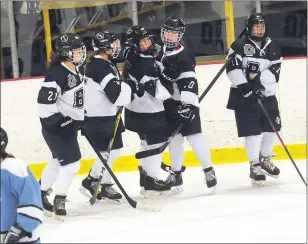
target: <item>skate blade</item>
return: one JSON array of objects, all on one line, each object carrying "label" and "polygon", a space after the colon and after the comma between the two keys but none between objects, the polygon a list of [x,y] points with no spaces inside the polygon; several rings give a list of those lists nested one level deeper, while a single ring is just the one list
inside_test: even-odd
[{"label": "skate blade", "polygon": [[213,194],[217,193],[216,192],[216,184],[215,186],[209,187],[208,188],[211,192]]},{"label": "skate blade", "polygon": [[144,195],[145,194],[145,190],[144,187],[141,187],[140,192],[141,195]]},{"label": "skate blade", "polygon": [[103,198],[100,200],[96,200],[100,202],[98,203],[108,203],[106,204],[110,203],[118,205],[122,203],[123,203],[123,199],[115,199]]},{"label": "skate blade", "polygon": [[53,217],[54,213],[50,211],[44,209],[43,212],[46,217]]},{"label": "skate blade", "polygon": [[179,193],[183,191],[183,186],[181,185],[179,186],[175,186],[171,188],[171,191],[174,193]]},{"label": "skate blade", "polygon": [[258,186],[263,187],[265,183],[265,181],[261,180],[259,181],[251,180],[253,186]]},{"label": "skate blade", "polygon": [[151,199],[160,198],[172,195],[176,193],[179,193],[171,190],[161,191],[147,190],[146,192],[145,190],[144,198]]},{"label": "skate blade", "polygon": [[54,218],[59,221],[62,222],[64,222],[65,216],[60,215],[62,216],[54,214]]}]

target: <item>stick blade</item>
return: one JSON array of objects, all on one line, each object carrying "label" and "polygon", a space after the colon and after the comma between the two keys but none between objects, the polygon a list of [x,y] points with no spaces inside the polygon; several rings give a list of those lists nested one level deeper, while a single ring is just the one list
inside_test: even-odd
[{"label": "stick blade", "polygon": [[139,152],[135,154],[136,159],[140,159],[148,157],[159,154],[162,152],[161,148],[155,148],[153,149],[152,149],[144,151]]}]

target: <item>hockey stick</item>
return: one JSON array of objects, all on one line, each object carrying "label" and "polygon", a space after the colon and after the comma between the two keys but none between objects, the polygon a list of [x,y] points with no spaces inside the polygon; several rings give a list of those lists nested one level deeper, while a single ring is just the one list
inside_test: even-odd
[{"label": "hockey stick", "polygon": [[288,156],[296,169],[300,177],[306,186],[307,188],[307,184],[302,175],[296,164],[288,150],[283,141],[281,137],[275,127],[275,126],[269,116],[260,99],[258,99],[258,102],[263,112],[271,126],[274,132],[275,132],[281,143]]},{"label": "hockey stick", "polygon": [[[105,169],[109,172],[111,176],[127,200],[128,202],[133,208],[145,211],[156,212],[161,210],[160,208],[148,206],[149,205],[144,205],[133,200],[126,192],[117,178],[108,165],[107,162],[109,155],[109,153],[107,157],[103,158],[99,151],[98,151],[94,148],[92,143],[87,134],[83,131],[84,135],[95,152],[103,164],[105,168],[106,169],[103,168],[98,180],[98,185],[96,186],[95,193],[91,199],[90,200],[90,204],[93,205],[97,199],[97,195],[103,175]],[[121,116],[121,114],[123,107],[121,107],[118,113],[116,122],[114,135],[109,144],[108,148],[110,153],[111,149],[119,123]]]},{"label": "hockey stick", "polygon": [[[168,165],[163,162],[161,162],[161,169],[162,169],[167,172],[172,173],[173,172],[174,173],[171,169],[169,165]],[[186,168],[186,167],[182,165],[181,170],[179,171],[184,172]]]},{"label": "hockey stick", "polygon": [[[176,135],[180,132],[184,125],[184,123],[180,123],[180,124],[177,129],[176,129],[165,143],[161,146],[160,147],[144,151],[139,152],[135,154],[136,159],[140,159],[152,156],[158,154],[162,153],[170,143],[171,141],[174,137]],[[232,53],[225,63],[208,86],[202,94],[199,99],[199,102],[201,102],[206,95],[210,90],[212,87],[216,82],[222,73],[223,73],[231,59],[236,55],[234,51],[233,55]]]},{"label": "hockey stick", "polygon": [[[117,115],[115,123],[113,136],[110,141],[105,155],[104,156],[104,157],[97,151],[91,142],[84,130],[82,130],[83,134],[86,138],[91,146],[94,150],[101,161],[105,167],[108,166],[107,162],[111,152],[113,144],[118,128],[121,119],[121,115],[123,110],[123,106],[121,107],[120,107],[117,113]],[[100,188],[100,183],[102,180],[104,173],[105,169],[103,166],[100,174],[98,179],[98,183],[95,188],[94,193],[91,199],[90,200],[90,204],[93,205],[96,201],[98,192]]]}]

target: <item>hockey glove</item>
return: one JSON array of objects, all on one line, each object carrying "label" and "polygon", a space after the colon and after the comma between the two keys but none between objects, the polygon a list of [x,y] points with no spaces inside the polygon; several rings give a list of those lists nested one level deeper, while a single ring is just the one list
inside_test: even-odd
[{"label": "hockey glove", "polygon": [[20,239],[27,236],[27,237],[31,238],[32,236],[32,234],[25,231],[22,227],[17,224],[16,224],[12,226],[11,227],[8,233],[5,237],[4,239],[4,243],[18,243]]},{"label": "hockey glove", "polygon": [[193,121],[196,115],[196,107],[190,104],[183,104],[185,105],[180,105],[177,110],[178,118],[180,121],[185,123]]},{"label": "hockey glove", "polygon": [[144,83],[144,87],[145,91],[147,91],[151,96],[155,97],[156,91],[156,84],[157,80],[150,80]]},{"label": "hockey glove", "polygon": [[257,99],[264,100],[265,98],[265,93],[264,95],[265,89],[266,88],[262,85],[260,80],[261,72],[258,72],[257,75],[256,74],[252,80],[251,78],[252,84],[252,92],[256,100]]},{"label": "hockey glove", "polygon": [[129,85],[131,89],[133,94],[135,94],[139,97],[142,97],[144,95],[145,87],[144,89],[144,84],[136,82],[130,79],[126,79],[125,83],[126,82]]}]

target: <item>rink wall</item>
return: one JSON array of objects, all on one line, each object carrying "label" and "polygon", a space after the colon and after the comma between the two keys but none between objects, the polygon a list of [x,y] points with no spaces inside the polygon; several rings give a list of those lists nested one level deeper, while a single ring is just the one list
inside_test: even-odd
[{"label": "rink wall", "polygon": [[[47,146],[42,137],[41,133],[36,101],[42,78],[27,79],[1,80],[1,127],[5,128],[9,136],[8,151],[27,162],[35,175],[39,177],[48,160],[51,156]],[[243,146],[243,138],[237,138],[237,134],[233,111],[226,109],[230,83],[225,73],[223,73],[201,104],[201,115],[203,132],[211,149],[213,163],[218,164],[248,161]],[[306,57],[292,58],[283,60],[278,90],[278,99],[281,112],[282,128],[281,135],[290,152],[295,159],[306,159],[306,65]],[[139,150],[139,138],[133,133],[126,131],[123,135],[124,146],[121,157],[115,162],[114,172],[137,170],[138,161],[132,156]],[[201,94],[222,66],[222,62],[199,64],[196,68],[197,76],[199,83],[199,93]],[[88,172],[96,156],[84,137],[79,136],[80,147],[82,152],[82,165],[79,173],[83,174]],[[201,165],[185,140],[185,161],[184,165],[189,166]],[[277,146],[275,147],[276,159],[289,159],[277,139]],[[163,160],[168,163],[168,151],[167,149]]]}]

